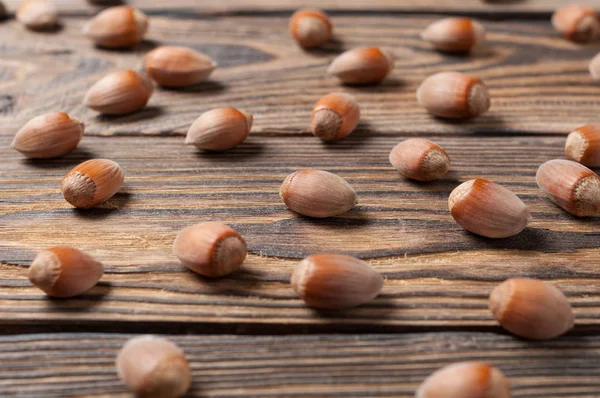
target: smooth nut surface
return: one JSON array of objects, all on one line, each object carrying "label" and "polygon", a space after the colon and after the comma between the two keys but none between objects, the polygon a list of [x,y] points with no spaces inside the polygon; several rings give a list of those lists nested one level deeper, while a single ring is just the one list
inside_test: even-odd
[{"label": "smooth nut surface", "polygon": [[319,100],[313,109],[311,117],[311,130],[314,135],[324,141],[333,141],[341,139],[349,135],[356,127],[360,119],[360,109],[358,103],[354,97],[348,94],[339,92],[341,93],[332,93],[327,95]]},{"label": "smooth nut surface", "polygon": [[447,173],[450,167],[450,161],[449,157],[443,148],[433,142],[426,139],[417,138],[413,138],[404,141],[396,145],[390,153],[389,158],[391,165],[401,174],[409,178],[421,181],[430,181],[438,179]]},{"label": "smooth nut surface", "polygon": [[191,373],[189,365],[181,349],[166,338],[149,335],[141,335],[133,338],[126,342],[119,352],[116,361],[117,372],[122,381],[140,398],[174,398],[183,396],[189,389],[191,382]]},{"label": "smooth nut surface", "polygon": [[320,46],[326,43],[331,38],[332,32],[332,25],[328,16],[320,10],[308,9],[303,9],[295,12],[291,17],[289,25],[291,35],[299,45],[305,48],[311,48]]},{"label": "smooth nut surface", "polygon": [[485,29],[480,23],[468,18],[454,17],[452,18],[445,18],[437,21],[429,25],[421,34],[421,38],[431,43],[437,49],[441,51],[455,53],[468,53],[474,48],[480,46],[485,39]]},{"label": "smooth nut surface", "polygon": [[42,30],[54,28],[58,22],[58,15],[56,7],[52,1],[48,0],[26,0],[21,3],[16,12],[16,19],[26,27],[33,30]]},{"label": "smooth nut surface", "polygon": [[247,254],[246,242],[236,231],[221,223],[215,222],[206,222],[189,226],[178,233],[173,245],[173,252],[184,265],[196,273],[213,278],[227,275],[241,268]]},{"label": "smooth nut surface", "polygon": [[72,297],[83,293],[93,287],[103,275],[103,268],[102,264],[80,250],[65,246],[57,246],[39,252],[34,260],[28,270],[28,277],[33,284],[50,296],[57,297]]},{"label": "smooth nut surface", "polygon": [[144,73],[137,73],[132,70],[126,70],[118,72],[112,73],[104,77],[94,84],[87,92],[84,98],[84,105],[103,114],[118,115],[131,113],[139,110],[146,106],[153,92],[153,85],[149,77]]},{"label": "smooth nut surface", "polygon": [[93,159],[82,163],[71,170],[64,178],[61,185],[61,189],[64,197],[69,203],[78,208],[87,209],[95,206],[107,200],[115,194],[122,186],[124,179],[124,173],[118,164],[113,161],[105,159]]},{"label": "smooth nut surface", "polygon": [[357,202],[357,198],[356,193],[352,187],[347,181],[335,174],[320,170],[305,169],[297,171],[286,177],[280,188],[280,196],[287,207],[292,210],[302,215],[318,218],[324,218],[338,215],[348,212]]},{"label": "smooth nut surface", "polygon": [[569,160],[555,159],[546,162],[539,167],[536,174],[536,180],[539,187],[550,200],[572,215],[581,217],[594,215],[600,211],[600,178],[593,171],[578,163]]},{"label": "smooth nut surface", "polygon": [[588,68],[591,76],[596,80],[600,80],[600,53],[595,56],[591,60]]},{"label": "smooth nut surface", "polygon": [[306,258],[298,264],[291,277],[291,284],[293,289],[307,305],[314,308],[329,309],[339,309],[355,307],[371,300],[378,295],[383,285],[383,279],[377,270],[368,263],[350,256],[335,254],[316,254]]},{"label": "smooth nut surface", "polygon": [[328,69],[328,73],[336,77],[342,82],[348,84],[372,84],[381,82],[394,69],[394,61],[392,56],[386,51],[376,47],[364,47],[346,51],[333,60]]},{"label": "smooth nut surface", "polygon": [[144,59],[144,67],[146,71],[152,79],[162,86],[169,87],[184,87],[196,84],[206,79],[213,71],[217,65],[209,56],[189,48],[178,46],[161,46],[147,53]]},{"label": "smooth nut surface", "polygon": [[84,133],[84,124],[62,112],[57,113],[49,113],[33,118],[22,127],[17,133],[10,146],[29,158],[52,158],[61,156],[73,150],[77,145],[81,139]]},{"label": "smooth nut surface", "polygon": [[424,80],[417,91],[417,98],[419,103],[430,113],[439,117],[458,119],[467,119],[475,117],[487,112],[491,105],[490,95],[488,89],[484,83],[477,78],[458,72],[442,72],[433,75]]},{"label": "smooth nut surface", "polygon": [[444,367],[430,375],[419,387],[415,396],[417,398],[511,398],[510,386],[509,382],[501,371],[487,364],[480,362],[459,362]]},{"label": "smooth nut surface", "polygon": [[569,159],[580,163],[589,167],[600,167],[600,125],[585,125],[577,128],[568,135],[565,146],[565,156]]},{"label": "smooth nut surface", "polygon": [[574,321],[571,307],[567,299],[561,291],[551,285],[535,279],[523,278],[512,278],[505,281],[494,289],[490,295],[489,306],[493,315],[503,328],[520,337],[539,340],[555,338],[565,333],[573,327]]},{"label": "smooth nut surface", "polygon": [[107,8],[99,13],[90,21],[84,26],[84,34],[92,40],[99,46],[109,48],[124,48],[131,47],[142,41],[148,28],[148,19],[146,15],[138,9],[128,6],[117,6]]},{"label": "smooth nut surface", "polygon": [[600,22],[597,14],[593,8],[579,4],[569,4],[556,10],[552,17],[552,26],[567,39],[577,42],[588,42],[596,38],[600,33]]},{"label": "smooth nut surface", "polygon": [[491,238],[503,238],[515,235],[522,231],[527,225],[531,218],[527,205],[516,195],[505,187],[484,179],[475,179],[463,183],[452,191],[448,201],[451,214],[457,223],[472,233]]},{"label": "smooth nut surface", "polygon": [[200,149],[211,150],[226,150],[234,147],[244,142],[251,129],[253,121],[253,116],[246,112],[231,107],[214,109],[204,113],[197,119],[193,123],[188,130],[185,141],[185,145],[193,145]]}]

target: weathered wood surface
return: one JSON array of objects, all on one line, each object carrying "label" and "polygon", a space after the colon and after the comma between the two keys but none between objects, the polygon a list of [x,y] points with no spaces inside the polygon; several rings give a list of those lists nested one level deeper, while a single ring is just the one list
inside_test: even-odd
[{"label": "weathered wood surface", "polygon": [[[455,361],[474,360],[487,362],[501,369],[510,380],[513,396],[522,398],[597,397],[600,390],[600,337],[572,337],[546,343],[536,343],[519,341],[510,337],[475,333],[427,333],[418,335],[329,335],[272,337],[230,336],[171,336],[172,340],[181,346],[191,364],[193,381],[190,397],[300,397],[412,397],[419,384],[432,372]],[[130,397],[116,375],[114,360],[119,349],[130,336],[121,334],[43,334],[0,337],[0,387],[3,396],[33,397],[37,398],[83,396],[94,397]]]},{"label": "weathered wood surface", "polygon": [[[441,55],[420,39],[418,34],[436,17],[410,16],[392,16],[374,14],[363,16],[336,15],[334,19],[338,38],[324,50],[307,53],[296,47],[287,33],[287,16],[240,16],[179,20],[162,17],[152,18],[148,40],[131,52],[99,50],[80,34],[86,17],[64,18],[64,29],[51,35],[26,31],[13,20],[0,24],[0,125],[11,134],[30,118],[43,112],[59,110],[66,111],[87,122],[89,134],[115,135],[124,134],[164,135],[185,133],[192,121],[207,109],[227,105],[246,109],[255,114],[255,132],[297,133],[308,129],[311,108],[320,97],[332,91],[341,90],[354,94],[361,104],[363,120],[373,134],[422,133],[513,133],[520,132],[565,134],[576,126],[586,123],[600,123],[600,83],[594,82],[587,70],[589,61],[600,49],[600,42],[587,45],[574,44],[560,38],[547,20],[520,22],[484,22],[489,31],[487,48],[467,57]],[[120,117],[102,117],[80,104],[85,92],[94,82],[111,71],[139,67],[144,54],[158,44],[178,44],[191,46],[212,55],[221,66],[206,83],[181,91],[157,89],[147,109],[136,114]],[[435,72],[457,70],[480,76],[489,86],[493,99],[492,110],[482,117],[463,123],[442,121],[431,117],[417,104],[415,92],[422,80]],[[397,68],[382,85],[371,87],[345,87],[326,75],[327,64],[341,51],[363,45],[380,45],[390,50],[397,58]]]}]

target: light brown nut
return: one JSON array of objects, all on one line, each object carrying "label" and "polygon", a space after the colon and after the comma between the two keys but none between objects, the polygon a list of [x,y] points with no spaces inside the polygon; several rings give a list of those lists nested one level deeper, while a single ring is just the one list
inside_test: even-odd
[{"label": "light brown nut", "polygon": [[88,90],[84,98],[84,105],[103,114],[118,115],[131,113],[139,110],[145,107],[153,92],[153,85],[149,77],[144,73],[137,73],[132,70],[125,70],[118,72],[109,74],[98,81]]},{"label": "light brown nut", "polygon": [[487,364],[479,362],[469,362],[456,363],[449,365],[438,370],[432,374],[421,384],[416,393],[415,398],[511,398],[510,386],[509,382],[501,371]]},{"label": "light brown nut", "polygon": [[386,51],[376,47],[364,47],[346,51],[333,60],[328,69],[328,73],[338,78],[342,83],[349,84],[372,84],[381,82],[394,69],[394,61],[392,56]]},{"label": "light brown nut", "polygon": [[490,238],[503,238],[515,235],[522,231],[527,225],[531,218],[527,205],[516,195],[505,187],[484,179],[475,179],[463,183],[453,190],[449,197],[449,208],[455,221],[470,232]]},{"label": "light brown nut", "polygon": [[247,249],[246,242],[236,231],[221,223],[215,222],[203,222],[186,228],[180,231],[173,244],[173,252],[184,265],[193,271],[201,275],[214,278],[224,276],[240,269],[247,255]]},{"label": "light brown nut", "polygon": [[600,21],[597,14],[593,8],[579,4],[570,4],[559,8],[554,13],[552,17],[552,24],[557,32],[561,33],[567,39],[577,42],[589,42],[596,38],[600,33]]},{"label": "light brown nut", "polygon": [[600,125],[585,125],[579,127],[568,135],[565,146],[565,154],[568,159],[578,162],[589,167],[600,167]]},{"label": "light brown nut", "polygon": [[421,38],[431,43],[437,49],[441,51],[453,53],[468,53],[473,49],[481,45],[485,39],[485,29],[480,23],[469,18],[457,17],[452,17],[439,20],[429,25],[421,34]]},{"label": "light brown nut", "polygon": [[102,276],[104,271],[101,263],[79,250],[65,246],[57,246],[41,251],[33,261],[28,271],[28,277],[33,284],[50,296],[57,297],[72,297],[83,293],[96,285]]},{"label": "light brown nut", "polygon": [[418,102],[431,114],[439,117],[457,119],[467,119],[475,117],[487,112],[491,104],[490,95],[487,87],[480,79],[458,72],[442,72],[433,75],[424,80],[418,89],[417,94]]},{"label": "light brown nut", "polygon": [[58,14],[57,9],[53,2],[49,0],[26,0],[21,3],[16,12],[16,19],[26,27],[33,30],[44,30],[56,27],[58,20]]},{"label": "light brown nut", "polygon": [[413,138],[404,141],[396,145],[390,153],[389,158],[390,162],[399,173],[409,178],[421,181],[430,181],[438,179],[447,173],[450,167],[450,159],[445,150],[438,145],[426,139],[418,138]]},{"label": "light brown nut", "polygon": [[592,216],[600,211],[600,178],[593,171],[578,163],[569,160],[555,159],[546,162],[539,167],[536,174],[536,180],[539,187],[549,198],[553,202],[571,214],[579,217]]},{"label": "light brown nut", "polygon": [[181,349],[166,338],[149,335],[141,335],[128,340],[118,353],[116,364],[118,375],[128,388],[141,398],[175,398],[183,396],[189,390],[191,383],[191,373],[189,365]]},{"label": "light brown nut", "polygon": [[592,59],[589,64],[589,65],[588,69],[592,78],[596,80],[600,80],[600,53],[598,53]]},{"label": "light brown nut", "polygon": [[314,308],[329,309],[341,309],[355,307],[370,301],[378,295],[383,285],[383,279],[377,270],[366,262],[350,256],[335,254],[316,254],[306,258],[298,264],[291,277],[291,284],[294,290],[307,305]]},{"label": "light brown nut", "polygon": [[151,78],[160,85],[166,87],[184,87],[196,84],[206,79],[213,71],[217,65],[209,56],[189,48],[178,46],[161,46],[146,54],[144,61],[144,68]]},{"label": "light brown nut", "polygon": [[61,112],[57,113],[49,113],[33,118],[20,129],[15,136],[10,146],[29,158],[52,158],[61,156],[66,154],[73,150],[78,144],[84,133],[84,124],[78,120],[71,117],[65,113]]},{"label": "light brown nut", "polygon": [[512,278],[505,281],[494,289],[489,297],[489,306],[493,315],[503,328],[520,337],[537,340],[552,339],[564,334],[573,327],[574,321],[571,307],[567,299],[562,292],[555,287],[539,280],[526,278]]},{"label": "light brown nut", "polygon": [[93,159],[82,163],[71,170],[64,178],[61,185],[62,194],[68,202],[77,208],[86,209],[93,207],[107,200],[115,194],[122,186],[124,179],[124,175],[122,170],[118,164],[113,161],[105,159]]},{"label": "light brown nut", "polygon": [[313,109],[311,117],[311,128],[313,135],[324,141],[333,141],[341,139],[349,135],[356,127],[360,118],[360,108],[355,98],[347,93],[332,93],[325,96],[319,100]]},{"label": "light brown nut", "polygon": [[231,107],[212,109],[204,113],[197,119],[193,123],[188,130],[185,141],[185,145],[193,145],[201,149],[221,151],[229,149],[241,144],[247,137],[251,129],[253,121],[253,116],[246,112]]},{"label": "light brown nut", "polygon": [[318,218],[324,218],[338,215],[348,212],[357,202],[357,198],[356,193],[352,187],[347,181],[335,174],[320,170],[305,169],[297,171],[286,177],[280,188],[280,196],[287,207],[292,210],[302,215]]},{"label": "light brown nut", "polygon": [[92,40],[99,46],[109,48],[124,48],[131,47],[142,41],[148,28],[148,19],[146,15],[138,9],[128,6],[114,6],[106,9],[100,12],[84,26],[84,34]]},{"label": "light brown nut", "polygon": [[302,9],[295,12],[291,17],[289,25],[291,35],[299,45],[305,48],[312,48],[320,46],[326,43],[331,38],[332,32],[332,25],[328,16],[320,10],[308,9]]}]

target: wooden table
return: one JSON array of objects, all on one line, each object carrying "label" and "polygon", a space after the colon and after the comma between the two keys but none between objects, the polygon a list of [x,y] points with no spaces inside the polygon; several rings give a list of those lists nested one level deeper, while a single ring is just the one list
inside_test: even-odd
[{"label": "wooden table", "polygon": [[[309,0],[211,0],[129,1],[152,17],[148,40],[130,51],[97,50],[80,32],[85,21],[99,9],[82,1],[57,0],[63,16],[61,30],[44,34],[26,31],[12,19],[0,24],[0,392],[1,397],[128,396],[114,370],[114,357],[126,338],[142,333],[168,334],[186,351],[193,369],[193,397],[411,397],[419,383],[435,369],[455,361],[483,360],[500,367],[510,379],[515,397],[599,397],[600,388],[600,218],[574,219],[543,197],[535,183],[535,170],[546,160],[562,157],[565,134],[578,125],[600,122],[600,86],[587,73],[587,63],[600,49],[600,42],[582,46],[562,40],[549,25],[550,12],[564,1],[538,0],[486,3],[474,0]],[[101,116],[80,104],[88,86],[113,70],[138,67],[143,54],[160,44],[188,45],[212,56],[221,65],[208,82],[181,91],[157,89],[146,110],[123,117]],[[538,277],[561,287],[573,305],[578,325],[566,337],[550,342],[526,342],[505,334],[489,314],[486,297],[494,286],[512,276]],[[354,310],[319,313],[306,308],[289,287],[289,275],[300,258],[321,251],[343,252],[370,260],[387,279],[380,297]],[[447,209],[448,193],[461,182],[480,176],[513,189],[530,207],[534,219],[524,232],[510,239],[490,240],[467,233],[453,221]],[[171,243],[180,228],[207,219],[232,224],[247,240],[250,252],[243,271],[219,280],[205,280],[185,270],[171,253]],[[106,273],[99,285],[76,299],[50,300],[28,282],[25,271],[38,250],[58,244],[77,246],[105,263]],[[349,213],[332,219],[313,220],[296,216],[282,206],[277,189],[287,173],[306,167],[327,169],[347,179],[357,190],[361,204]],[[447,70],[465,71],[481,77],[490,87],[494,105],[489,113],[468,123],[449,123],[428,116],[416,103],[415,90],[426,75]],[[66,157],[49,161],[29,161],[8,147],[17,129],[32,117],[48,111],[65,111],[87,123],[86,135],[78,149]],[[127,173],[124,188],[107,203],[90,211],[76,211],[63,200],[59,187],[62,176],[75,165],[92,157],[116,160]],[[256,124],[246,143],[226,153],[203,153],[183,145],[183,136],[191,122],[207,109],[228,105],[252,111]],[[325,73],[328,63],[343,50],[362,45],[379,45],[391,50],[398,64],[385,83],[374,87],[342,87]],[[444,146],[452,159],[452,171],[440,181],[424,184],[405,180],[388,164],[388,153],[396,143],[412,135],[430,138]],[[487,47],[468,57],[440,55],[419,39],[418,33],[442,14],[475,15],[489,30]],[[310,110],[319,97],[336,89],[354,94],[361,104],[363,117],[359,130],[339,143],[325,145],[308,133]],[[337,38],[323,49],[304,53],[290,39],[286,24],[291,11],[303,4],[322,7],[332,15]],[[13,11],[17,0],[5,1]]]}]

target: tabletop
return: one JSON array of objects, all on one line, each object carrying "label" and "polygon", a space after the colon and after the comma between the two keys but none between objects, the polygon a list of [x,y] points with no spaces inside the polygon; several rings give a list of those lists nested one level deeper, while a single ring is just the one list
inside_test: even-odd
[{"label": "tabletop", "polygon": [[[27,31],[11,17],[0,24],[0,397],[130,396],[115,373],[114,358],[125,340],[137,334],[165,334],[183,348],[192,366],[193,384],[189,397],[412,397],[423,378],[442,366],[464,360],[483,360],[498,367],[509,377],[514,397],[600,397],[600,217],[574,218],[544,198],[535,181],[537,166],[550,159],[562,157],[566,134],[581,124],[600,123],[600,85],[589,76],[588,62],[600,49],[600,42],[577,44],[562,39],[550,26],[550,14],[565,1],[323,0],[212,0],[128,1],[151,17],[147,39],[129,51],[111,51],[94,47],[81,32],[83,24],[103,7],[80,1],[58,0],[61,28],[45,33]],[[189,46],[210,55],[219,65],[208,81],[177,91],[157,87],[146,109],[126,116],[101,116],[81,104],[87,88],[108,72],[140,67],[143,54],[162,44]],[[488,309],[489,292],[502,281],[513,276],[537,277],[561,288],[573,306],[577,326],[564,337],[548,342],[530,342],[510,336],[499,327]],[[301,259],[315,252],[345,253],[370,261],[386,279],[378,298],[353,310],[317,312],[306,307],[289,286],[291,272]],[[533,218],[527,229],[512,238],[493,240],[471,235],[454,222],[448,210],[447,196],[460,182],[482,177],[509,187],[530,207]],[[209,281],[190,272],[172,255],[172,242],[179,229],[200,221],[220,221],[237,229],[247,241],[249,253],[242,270],[224,278]],[[76,246],[103,262],[106,272],[98,286],[73,299],[50,299],[28,282],[27,269],[38,250],[57,245]],[[301,217],[286,209],[277,192],[287,174],[302,168],[320,168],[341,175],[356,189],[360,203],[345,215],[319,220]],[[467,122],[449,122],[429,116],[418,104],[414,93],[422,80],[433,73],[454,70],[478,75],[489,87],[493,105],[487,114]],[[86,133],[79,147],[67,156],[51,160],[27,160],[8,147],[16,131],[33,116],[62,110],[86,123]],[[61,197],[60,180],[75,165],[92,158],[109,158],[120,164],[127,176],[123,188],[107,202],[89,211],[75,210]],[[224,153],[206,153],[183,144],[187,128],[203,111],[220,106],[234,106],[254,114],[254,125],[246,143]],[[388,155],[393,145],[409,137],[430,138],[445,148],[452,161],[451,171],[437,182],[419,183],[402,178],[389,164]],[[327,64],[344,50],[367,45],[386,47],[396,59],[396,68],[381,85],[363,87],[343,86],[326,74]],[[317,99],[332,91],[349,92],[360,101],[362,118],[357,131],[338,143],[324,144],[310,134],[310,113]],[[487,45],[466,57],[438,53],[418,37],[421,30],[443,15],[475,16],[487,28]],[[327,10],[334,22],[335,38],[320,50],[303,51],[294,44],[286,28],[292,11],[307,5]],[[13,12],[19,1],[4,1]],[[600,1],[587,1],[600,9]]]}]

